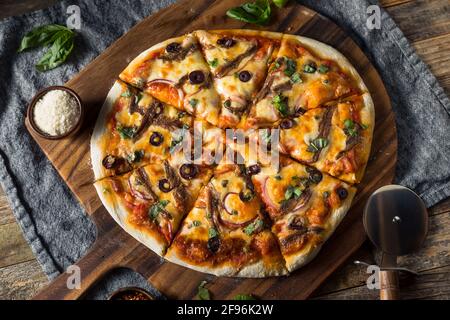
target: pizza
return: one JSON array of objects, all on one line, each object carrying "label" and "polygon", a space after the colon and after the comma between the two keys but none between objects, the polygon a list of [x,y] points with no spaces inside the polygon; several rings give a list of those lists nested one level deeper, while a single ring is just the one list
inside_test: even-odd
[{"label": "pizza", "polygon": [[219,124],[220,102],[219,96],[212,84],[212,76],[207,62],[203,56],[196,37],[192,34],[168,40],[149,49],[138,56],[129,65],[118,77],[124,81],[152,95],[161,101],[167,103],[207,121],[214,125]]},{"label": "pizza", "polygon": [[170,261],[186,266],[190,266],[196,270],[211,273],[220,276],[231,276],[254,277],[274,276],[286,274],[285,264],[279,250],[277,240],[270,231],[264,206],[255,191],[250,175],[244,166],[223,161],[214,171],[214,174],[208,185],[204,187],[195,205],[184,221],[173,243],[165,257]]},{"label": "pizza", "polygon": [[362,79],[347,59],[332,47],[312,39],[299,36],[254,30],[198,30],[155,45],[137,56],[119,75],[107,96],[98,117],[91,139],[91,159],[95,180],[94,185],[103,204],[114,219],[127,232],[166,260],[195,270],[220,276],[249,277],[285,276],[309,262],[333,233],[351,206],[358,184],[362,181],[369,158],[375,122],[374,104]]},{"label": "pizza", "polygon": [[271,65],[263,86],[255,98],[250,111],[243,124],[244,127],[264,127],[269,126],[283,118],[296,117],[307,110],[317,108],[328,102],[352,95],[367,92],[367,88],[358,74],[345,57],[329,46],[311,39],[295,36],[285,35],[275,60]]},{"label": "pizza", "polygon": [[303,163],[313,165],[320,170],[350,183],[360,182],[368,159],[370,150],[366,146],[371,145],[373,130],[374,116],[372,102],[369,93],[353,96],[332,103],[328,103],[325,107],[313,109],[307,111],[295,119],[284,119],[279,122],[280,134],[280,150]]},{"label": "pizza", "polygon": [[143,242],[159,255],[164,254],[171,243],[175,234],[184,216],[193,205],[202,186],[208,182],[212,174],[212,170],[206,166],[200,166],[190,163],[178,167],[172,166],[168,159],[158,163],[145,165],[123,175],[104,178],[97,181],[94,185],[102,201],[109,212],[117,222],[126,230],[139,240]]},{"label": "pizza", "polygon": [[247,109],[259,90],[265,78],[267,69],[280,45],[281,39],[281,34],[266,32],[246,30],[232,30],[214,31],[210,32],[201,30],[196,32],[198,38],[205,57],[209,64],[215,87],[221,99],[221,110],[219,118],[219,123],[222,128],[234,128],[240,123],[242,115],[246,113]]},{"label": "pizza", "polygon": [[343,218],[349,207],[356,192],[356,188],[314,168],[303,165],[288,158],[282,158],[278,168],[264,167],[260,168],[258,173],[252,176],[252,180],[262,199],[273,222],[272,231],[279,241],[279,246],[286,263],[286,269],[292,271],[308,262],[316,255],[324,241],[329,237]]}]

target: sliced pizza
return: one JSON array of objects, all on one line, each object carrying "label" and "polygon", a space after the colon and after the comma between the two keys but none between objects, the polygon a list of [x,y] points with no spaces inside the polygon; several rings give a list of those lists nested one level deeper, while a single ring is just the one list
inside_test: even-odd
[{"label": "sliced pizza", "polygon": [[119,76],[124,81],[148,93],[161,101],[174,106],[214,125],[218,125],[220,109],[220,99],[212,84],[212,76],[194,35],[190,34],[176,38],[167,40],[148,49],[135,58]]},{"label": "sliced pizza", "polygon": [[362,178],[370,153],[374,123],[373,105],[369,93],[361,96],[353,96],[341,101],[327,105],[326,108],[319,108],[307,111],[298,118],[282,120],[279,125],[280,129],[280,151],[288,154],[301,162],[315,167],[320,170],[350,183],[358,183]]},{"label": "sliced pizza", "polygon": [[310,109],[316,108],[328,102],[351,95],[368,91],[359,75],[346,58],[333,48],[314,40],[298,36],[284,35],[277,57],[271,66],[262,88],[254,99],[253,104],[243,125],[245,127],[266,127],[285,117],[295,117]]},{"label": "sliced pizza", "polygon": [[103,204],[114,218],[124,229],[159,255],[163,255],[173,239],[183,218],[193,205],[203,185],[207,183],[212,175],[212,169],[207,166],[199,166],[189,163],[174,168],[168,161],[164,159],[161,163],[147,165],[120,176],[110,177],[99,180],[94,185]]},{"label": "sliced pizza", "polygon": [[234,128],[239,124],[241,117],[246,111],[265,79],[268,66],[272,61],[281,41],[281,34],[260,31],[244,30],[227,30],[207,31],[201,30],[195,32],[207,61],[210,67],[215,87],[221,98],[221,110],[219,120],[219,126],[226,128]]},{"label": "sliced pizza", "polygon": [[263,277],[279,275],[287,273],[275,238],[269,229],[263,205],[255,191],[251,180],[245,171],[245,167],[234,164],[221,164],[214,170],[214,176],[208,185],[204,187],[192,210],[186,217],[179,232],[174,240],[165,257],[169,261],[192,268],[196,270],[222,276]]},{"label": "sliced pizza", "polygon": [[99,179],[113,175],[122,174],[148,163],[166,159],[170,156],[172,149],[186,136],[193,125],[193,119],[184,112],[178,110],[118,80],[112,87],[102,108],[91,138],[91,160],[94,171],[95,179]]},{"label": "sliced pizza", "polygon": [[261,167],[258,173],[252,176],[255,188],[260,194],[273,222],[272,230],[278,240],[288,270],[292,271],[309,262],[317,253],[323,244],[334,231],[350,207],[356,188],[315,169],[301,164],[287,158],[281,158],[280,166],[276,171],[271,167]]}]

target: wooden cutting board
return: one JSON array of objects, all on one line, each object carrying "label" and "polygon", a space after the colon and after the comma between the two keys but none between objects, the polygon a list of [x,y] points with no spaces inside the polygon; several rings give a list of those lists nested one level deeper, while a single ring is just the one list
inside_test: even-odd
[{"label": "wooden cutting board", "polygon": [[45,140],[31,133],[33,137],[96,224],[98,230],[97,239],[90,251],[76,264],[81,267],[82,285],[80,290],[68,290],[66,286],[67,274],[63,274],[37,295],[35,299],[75,299],[80,297],[89,287],[110,270],[117,267],[128,267],[140,273],[169,298],[190,299],[195,297],[198,284],[205,279],[215,299],[228,299],[237,294],[250,293],[264,299],[305,299],[366,240],[361,218],[364,204],[368,196],[377,188],[390,183],[393,179],[396,160],[397,141],[394,117],[386,90],[376,70],[353,40],[333,22],[315,12],[292,1],[286,8],[274,11],[272,23],[261,29],[300,35],[310,37],[331,45],[343,53],[358,70],[371,93],[375,104],[376,120],[372,153],[364,180],[358,187],[358,193],[347,216],[316,258],[308,265],[286,277],[258,279],[217,278],[166,262],[130,236],[117,225],[103,207],[92,184],[94,178],[90,163],[90,138],[98,113],[109,90],[118,75],[136,55],[159,42],[198,29],[212,29],[239,28],[258,29],[258,27],[224,17],[226,10],[243,2],[239,0],[201,0],[195,1],[183,0],[143,20],[113,44],[71,80],[65,84],[79,94],[86,108],[86,118],[81,132],[75,137],[57,141]]}]

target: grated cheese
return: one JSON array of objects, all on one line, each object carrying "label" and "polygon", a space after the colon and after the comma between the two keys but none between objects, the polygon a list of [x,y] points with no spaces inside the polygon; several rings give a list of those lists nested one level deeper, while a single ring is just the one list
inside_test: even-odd
[{"label": "grated cheese", "polygon": [[71,130],[76,124],[80,116],[80,111],[78,107],[77,100],[69,93],[63,90],[52,90],[48,92],[38,100],[34,107],[34,121],[38,128],[47,134],[55,136],[64,134]]}]

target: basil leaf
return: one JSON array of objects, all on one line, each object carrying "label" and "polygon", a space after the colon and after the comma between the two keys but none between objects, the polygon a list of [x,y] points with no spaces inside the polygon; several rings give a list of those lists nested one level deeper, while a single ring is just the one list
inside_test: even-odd
[{"label": "basil leaf", "polygon": [[161,200],[159,201],[150,207],[149,212],[149,216],[151,220],[155,220],[158,216],[160,212],[164,210],[164,208],[168,205],[169,201],[167,200]]},{"label": "basil leaf", "polygon": [[208,232],[208,236],[209,238],[213,238],[219,235],[218,234],[218,233],[216,229],[214,228],[209,228]]},{"label": "basil leaf", "polygon": [[181,134],[178,138],[175,138],[173,139],[169,148],[169,152],[171,153],[174,153],[179,145],[183,142],[184,138]]},{"label": "basil leaf", "polygon": [[74,33],[71,30],[63,26],[55,24],[51,24],[49,25],[41,26],[34,29],[26,34],[22,40],[19,48],[17,52],[21,52],[28,49],[47,45],[55,41],[57,33],[63,31],[70,33]]},{"label": "basil leaf", "polygon": [[306,64],[303,66],[303,71],[306,73],[313,73],[317,70],[317,66],[316,66],[315,62],[311,62]]},{"label": "basil leaf", "polygon": [[325,65],[326,64],[321,64],[317,70],[319,73],[324,74],[328,72],[329,70],[329,66]]},{"label": "basil leaf", "polygon": [[189,100],[189,104],[190,104],[192,108],[195,108],[197,105],[199,101],[198,100],[198,99],[193,98]]},{"label": "basil leaf", "polygon": [[280,94],[277,95],[272,98],[272,103],[274,106],[283,117],[287,116],[289,111],[288,108],[287,101],[286,97],[285,97]]},{"label": "basil leaf", "polygon": [[247,226],[245,227],[243,231],[248,235],[251,235],[257,232],[264,226],[264,222],[263,221],[258,219],[251,223]]},{"label": "basil leaf", "polygon": [[219,63],[217,58],[213,58],[215,59],[208,61],[208,64],[212,67],[214,68],[218,66]]},{"label": "basil leaf", "polygon": [[255,24],[262,25],[266,24],[269,20],[271,13],[271,8],[270,4],[268,0],[257,0],[253,3],[246,3],[241,6],[230,9],[226,12],[226,15],[231,18],[241,21]]},{"label": "basil leaf", "polygon": [[301,77],[299,73],[295,72],[296,73],[292,74],[291,78],[290,78],[293,83],[302,83],[302,81]]},{"label": "basil leaf", "polygon": [[135,152],[128,155],[127,154],[127,158],[128,162],[132,163],[136,163],[140,161],[141,161],[145,154],[144,150],[137,150],[139,151],[135,151]]},{"label": "basil leaf", "polygon": [[290,0],[273,0],[273,3],[279,8],[281,8],[285,6],[285,4]]},{"label": "basil leaf", "polygon": [[284,71],[284,74],[289,77],[291,77],[296,71],[297,66],[296,61],[288,58],[286,58],[286,67]]},{"label": "basil leaf", "polygon": [[294,186],[290,185],[289,185],[285,193],[285,200],[289,200],[293,198],[298,199],[301,195],[303,192],[303,190],[299,187]]},{"label": "basil leaf", "polygon": [[198,288],[198,293],[197,295],[200,300],[209,300],[211,299],[209,291],[205,286],[207,283],[206,281],[202,281],[199,285]]},{"label": "basil leaf", "polygon": [[328,140],[324,138],[320,137],[319,137],[310,142],[310,143],[307,149],[307,151],[312,152],[314,153],[319,151],[324,148],[328,145]]},{"label": "basil leaf", "polygon": [[201,221],[198,220],[194,220],[192,223],[194,227],[197,227],[201,225]]},{"label": "basil leaf", "polygon": [[137,130],[136,127],[132,127],[118,126],[116,129],[122,139],[132,139],[135,135]]},{"label": "basil leaf", "polygon": [[128,90],[126,91],[120,95],[122,96],[120,97],[124,97],[128,98],[132,96],[132,95],[131,91]]},{"label": "basil leaf", "polygon": [[239,294],[235,296],[234,296],[233,300],[256,300],[256,299],[253,295],[249,294]]},{"label": "basil leaf", "polygon": [[350,119],[346,119],[344,122],[344,127],[345,127],[344,131],[348,136],[355,137],[358,135],[358,131],[357,129],[354,121]]},{"label": "basil leaf", "polygon": [[50,70],[55,68],[63,63],[67,58],[72,51],[74,46],[74,33],[65,31],[60,31],[57,38],[50,48],[36,65],[37,70],[41,71],[41,72]]}]

